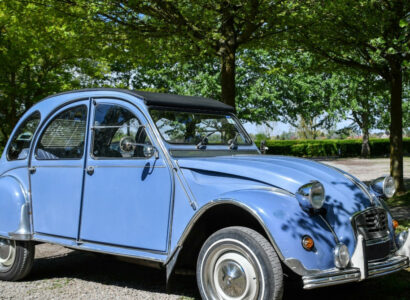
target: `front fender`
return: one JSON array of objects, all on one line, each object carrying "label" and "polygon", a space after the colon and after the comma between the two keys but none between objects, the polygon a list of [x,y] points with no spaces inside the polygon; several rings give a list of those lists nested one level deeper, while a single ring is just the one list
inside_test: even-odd
[{"label": "front fender", "polygon": [[0,177],[0,236],[18,240],[27,240],[31,238],[31,231],[29,210],[29,203],[27,200],[27,195],[22,185],[18,179],[11,175],[5,175]]},{"label": "front fender", "polygon": [[[336,245],[336,240],[325,221],[320,216],[314,215],[310,215],[301,209],[294,195],[274,189],[264,188],[259,189],[250,189],[233,191],[223,194],[217,199],[212,202],[216,203],[229,201],[232,204],[236,204],[249,211],[257,218],[266,231],[277,253],[284,263],[292,270],[300,275],[334,267],[333,250]],[[315,248],[311,251],[305,250],[302,246],[302,238],[306,235],[311,236],[315,243]]]}]

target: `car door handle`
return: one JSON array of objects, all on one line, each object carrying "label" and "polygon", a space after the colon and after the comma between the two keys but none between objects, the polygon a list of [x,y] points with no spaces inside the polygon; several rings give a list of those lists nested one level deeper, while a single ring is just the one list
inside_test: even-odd
[{"label": "car door handle", "polygon": [[88,166],[86,170],[87,174],[91,176],[92,175],[94,174],[95,168],[92,166]]}]

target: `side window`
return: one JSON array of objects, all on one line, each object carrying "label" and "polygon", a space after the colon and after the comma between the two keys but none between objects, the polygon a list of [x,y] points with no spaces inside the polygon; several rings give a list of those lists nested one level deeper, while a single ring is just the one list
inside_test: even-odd
[{"label": "side window", "polygon": [[[136,116],[131,112],[129,110],[117,105],[107,104],[100,104],[96,106],[95,113],[95,117],[93,129],[93,136],[92,155],[96,158],[141,158],[145,157],[143,153],[144,145],[151,144],[144,127]],[[128,145],[128,149],[124,149],[120,144],[126,142]]]},{"label": "side window", "polygon": [[40,160],[76,159],[80,159],[83,157],[85,140],[87,116],[87,107],[84,105],[71,108],[64,111],[59,114],[52,120],[44,131],[37,145],[36,152],[36,158]]},{"label": "side window", "polygon": [[30,146],[35,132],[40,122],[41,117],[39,112],[35,112],[31,115],[23,122],[14,135],[7,152],[7,156],[8,160],[21,160],[26,159],[29,153]]}]

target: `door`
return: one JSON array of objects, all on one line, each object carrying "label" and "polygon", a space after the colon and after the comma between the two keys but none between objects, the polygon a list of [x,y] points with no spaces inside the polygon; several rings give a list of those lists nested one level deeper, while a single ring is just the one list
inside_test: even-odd
[{"label": "door", "polygon": [[[161,154],[150,157],[144,157],[144,145],[156,145],[149,133],[145,128],[146,120],[134,106],[118,100],[102,99],[95,101],[93,105],[92,126],[90,132],[89,154],[87,158],[84,193],[81,221],[80,240],[85,241],[160,251],[166,251],[168,232],[171,196],[171,176],[168,168]],[[134,146],[124,150],[120,145],[123,140],[131,141]]]},{"label": "door", "polygon": [[69,105],[57,112],[43,128],[37,140],[31,161],[31,185],[34,231],[38,233],[77,239],[84,170],[85,145],[88,120],[89,99]]}]

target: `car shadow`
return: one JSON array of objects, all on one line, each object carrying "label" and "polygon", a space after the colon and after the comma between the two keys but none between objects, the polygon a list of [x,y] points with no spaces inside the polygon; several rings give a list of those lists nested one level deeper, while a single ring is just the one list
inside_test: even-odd
[{"label": "car shadow", "polygon": [[[126,288],[158,293],[167,293],[166,278],[165,270],[161,270],[121,261],[117,259],[113,256],[73,250],[67,253],[35,259],[32,271],[25,281],[33,282],[50,279],[65,278],[69,278]],[[195,298],[199,298],[194,276],[186,276],[176,275],[173,282],[171,293],[178,295]]]},{"label": "car shadow", "polygon": [[[35,259],[33,270],[25,281],[32,282],[41,281],[49,279],[70,278],[107,285],[111,285],[128,289],[134,289],[147,292],[168,293],[182,297],[200,299],[196,284],[195,276],[189,276],[175,275],[171,289],[167,289],[165,279],[166,275],[165,270],[160,270],[120,261],[112,256],[80,251],[68,251],[70,252]],[[409,291],[410,272],[403,271],[397,275],[392,275],[378,279],[370,280],[360,283],[349,284],[306,291],[302,289],[299,282],[286,282],[284,299],[329,299],[329,295],[333,299],[367,299],[369,295],[376,299],[380,299],[387,295],[387,299],[399,299],[401,295],[408,295]],[[396,287],[397,276],[405,279],[404,286],[392,292],[392,286]]]}]

